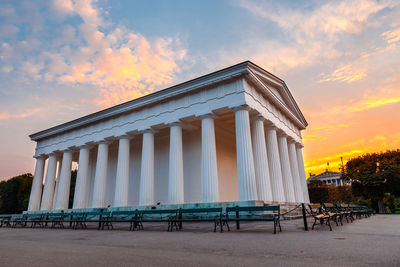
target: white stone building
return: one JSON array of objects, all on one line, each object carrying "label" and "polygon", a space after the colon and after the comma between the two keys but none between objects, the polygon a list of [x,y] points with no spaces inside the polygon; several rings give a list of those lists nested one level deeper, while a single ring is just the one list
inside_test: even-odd
[{"label": "white stone building", "polygon": [[326,184],[329,185],[341,186],[346,185],[351,185],[351,182],[346,182],[341,179],[342,172],[338,172],[328,171],[326,168],[325,172],[315,175],[310,174],[310,176],[307,180],[308,185],[311,181],[315,181],[317,180],[321,181]]},{"label": "white stone building", "polygon": [[54,127],[31,135],[31,139],[37,143],[35,154],[36,164],[28,211],[68,209],[68,204],[72,161],[79,163],[73,203],[73,209],[139,206],[160,204],[205,203],[249,201],[258,201],[286,203],[309,202],[303,160],[301,130],[305,129],[307,123],[284,81],[252,63],[247,61],[151,94]]}]

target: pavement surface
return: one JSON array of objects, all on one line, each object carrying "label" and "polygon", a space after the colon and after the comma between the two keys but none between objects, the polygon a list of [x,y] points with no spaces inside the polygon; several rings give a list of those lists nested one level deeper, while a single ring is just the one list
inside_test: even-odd
[{"label": "pavement surface", "polygon": [[[116,225],[115,230],[97,231],[94,225],[88,230],[21,228],[0,228],[0,266],[169,266],[332,266],[400,266],[400,215],[378,215],[333,227],[333,232],[326,226],[317,226],[315,230],[307,232],[302,230],[303,224],[302,220],[282,221],[282,232],[275,235],[272,232],[273,226],[271,222],[261,223],[243,223],[240,230],[233,229],[229,232],[213,233],[213,225],[206,223],[185,224],[183,231],[167,232],[164,224],[144,224],[145,230],[129,232],[127,224]],[[230,228],[235,228],[232,223]]]}]

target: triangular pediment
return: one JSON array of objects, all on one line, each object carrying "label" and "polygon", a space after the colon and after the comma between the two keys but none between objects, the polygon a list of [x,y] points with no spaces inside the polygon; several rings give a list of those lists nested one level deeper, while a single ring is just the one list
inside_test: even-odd
[{"label": "triangular pediment", "polygon": [[249,69],[250,75],[253,75],[256,79],[262,86],[264,89],[268,90],[268,92],[274,96],[274,100],[281,106],[284,107],[284,110],[289,111],[305,128],[308,124],[298,106],[295,100],[289,90],[284,81],[279,78],[254,64],[250,64]]}]

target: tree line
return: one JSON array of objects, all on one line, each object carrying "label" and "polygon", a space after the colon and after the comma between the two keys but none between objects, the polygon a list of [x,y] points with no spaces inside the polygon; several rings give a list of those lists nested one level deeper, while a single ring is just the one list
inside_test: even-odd
[{"label": "tree line", "polygon": [[389,210],[394,213],[398,207],[400,194],[400,149],[396,150],[390,150],[385,152],[365,154],[349,160],[344,167],[341,178],[345,181],[351,182],[351,186],[346,185],[337,187],[332,185],[327,185],[320,181],[311,181],[308,187],[311,202],[315,203],[332,202],[330,203],[345,202],[347,203],[352,202],[367,205],[373,208],[380,213],[384,213]]},{"label": "tree line", "polygon": [[[31,173],[27,173],[9,179],[5,181],[0,181],[0,214],[19,214],[28,209],[29,200],[33,177]],[[71,172],[71,180],[69,202],[69,208],[72,208],[73,202],[73,197],[77,172],[76,170]]]}]

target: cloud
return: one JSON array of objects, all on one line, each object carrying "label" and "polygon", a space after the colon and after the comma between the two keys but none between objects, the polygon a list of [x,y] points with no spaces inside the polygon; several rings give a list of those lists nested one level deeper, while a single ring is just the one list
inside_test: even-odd
[{"label": "cloud", "polygon": [[[56,37],[37,48],[37,43],[31,48],[29,39],[24,40],[16,46],[8,43],[3,43],[0,52],[9,64],[0,68],[4,72],[19,72],[24,76],[46,82],[55,82],[74,85],[90,85],[96,88],[95,98],[91,99],[91,105],[102,107],[110,106],[142,96],[171,83],[180,70],[179,63],[184,58],[186,51],[177,38],[167,37],[149,38],[122,25],[116,25],[105,19],[105,12],[97,5],[96,1],[84,0],[80,1],[54,0],[50,6],[64,21]],[[65,20],[80,18],[80,22],[73,24],[65,23]],[[37,14],[35,13],[35,17],[41,17]]]},{"label": "cloud", "polygon": [[384,38],[389,44],[394,43],[400,41],[400,28],[397,29],[388,31],[387,31],[381,34]]},{"label": "cloud", "polygon": [[356,111],[361,111],[378,107],[385,105],[393,104],[398,103],[400,102],[400,96],[396,97],[390,98],[377,99],[373,99],[364,101],[355,106],[351,107],[351,110]]},{"label": "cloud", "polygon": [[347,128],[356,124],[355,123],[347,124],[340,123],[342,124],[330,125],[314,126],[310,126],[310,127],[303,136],[303,142],[306,143],[317,140],[327,140],[329,137],[329,135],[335,134],[340,130],[344,128]]},{"label": "cloud", "polygon": [[15,119],[21,119],[33,116],[43,111],[43,108],[33,108],[35,109],[31,109],[20,112],[12,112],[14,113],[8,112],[0,112],[0,121],[4,120]]},{"label": "cloud", "polygon": [[353,82],[360,80],[366,77],[367,76],[366,72],[367,70],[366,65],[363,65],[358,68],[355,68],[354,64],[351,63],[337,69],[332,73],[327,75],[322,74],[324,77],[320,81],[320,82],[337,81],[350,83]]},{"label": "cloud", "polygon": [[[265,56],[261,54],[256,56],[269,67],[274,70],[283,71],[292,69],[302,66],[321,63],[321,60],[332,60],[343,56],[347,53],[340,46],[344,35],[350,36],[356,34],[360,34],[369,26],[376,24],[378,23],[370,18],[386,8],[395,5],[388,1],[383,1],[379,2],[373,1],[357,0],[359,1],[344,1],[324,2],[322,4],[293,9],[276,2],[268,2],[268,3],[253,1],[241,1],[240,5],[257,17],[276,23],[281,30],[286,34],[287,42],[276,45],[270,42],[270,47],[275,52]],[[348,76],[349,66],[345,66],[324,79],[329,80],[352,81],[359,79],[365,76],[364,72],[360,69],[353,71]],[[265,48],[265,41],[263,44]]]}]

